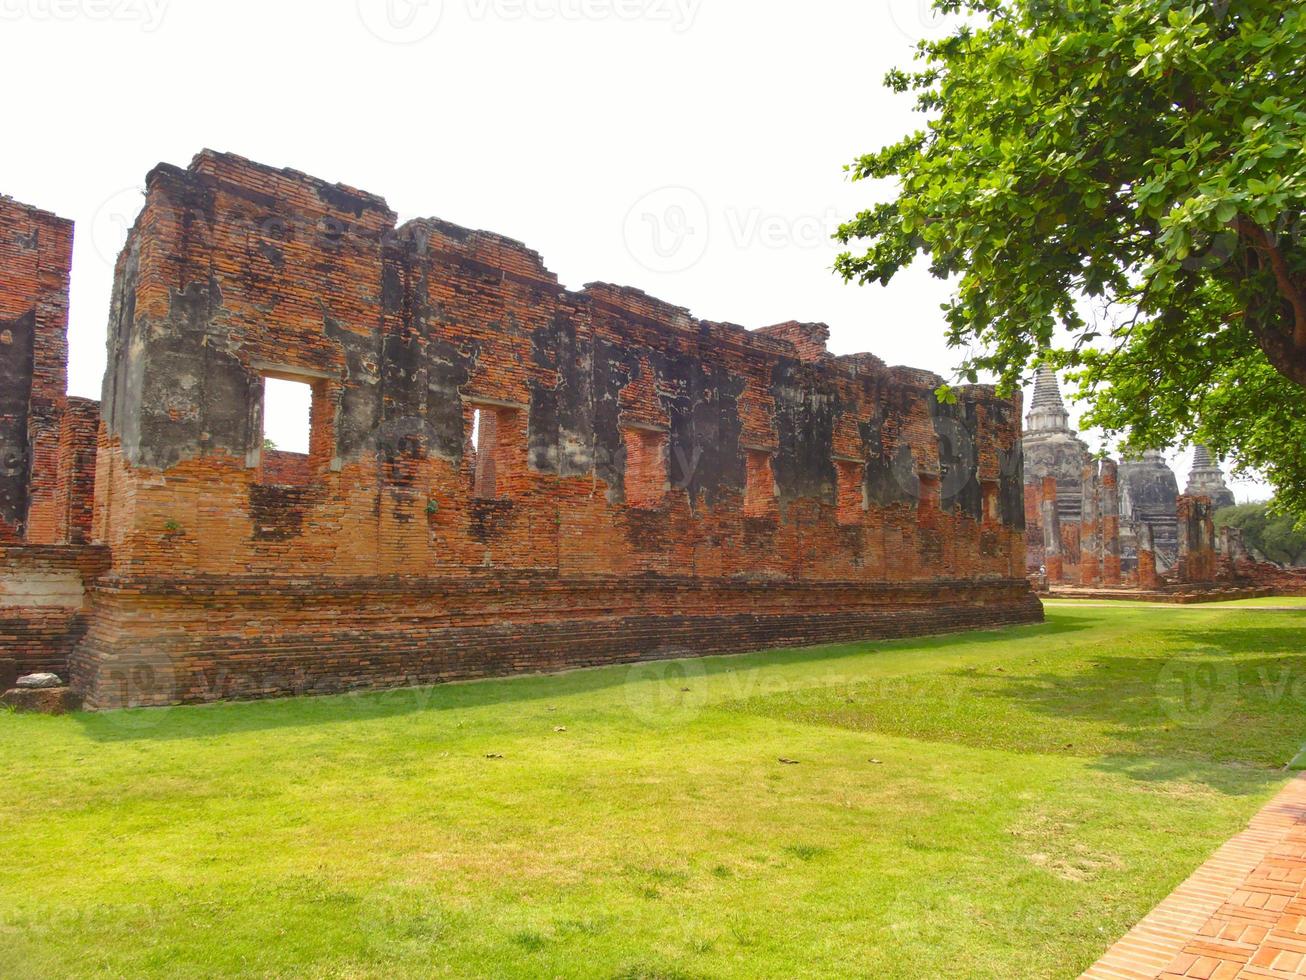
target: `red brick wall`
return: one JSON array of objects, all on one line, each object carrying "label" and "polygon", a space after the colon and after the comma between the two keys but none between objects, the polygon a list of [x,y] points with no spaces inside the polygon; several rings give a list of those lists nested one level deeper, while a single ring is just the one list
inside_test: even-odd
[{"label": "red brick wall", "polygon": [[310,455],[277,450],[264,450],[262,454],[262,468],[261,483],[276,485],[305,486],[312,484],[314,476]]},{"label": "red brick wall", "polygon": [[1214,508],[1209,497],[1181,495],[1178,500],[1179,555],[1175,570],[1176,580],[1181,583],[1202,583],[1215,581],[1218,573],[1218,556],[1215,550]]},{"label": "red brick wall", "polygon": [[104,548],[63,546],[0,546],[0,659],[17,661],[19,675],[50,670],[68,680],[68,656],[86,631],[89,620],[89,603],[86,589],[108,568],[109,556]]},{"label": "red brick wall", "polygon": [[957,631],[1041,620],[1043,609],[1024,581],[960,582],[944,590],[930,584],[711,581],[685,578],[561,579],[529,572],[489,572],[453,580],[314,580],[268,588],[267,581],[107,579],[96,590],[91,630],[72,657],[73,680],[91,708],[168,704],[406,685],[697,655]]},{"label": "red brick wall", "polygon": [[100,419],[99,402],[83,398],[69,397],[60,421],[58,460],[55,493],[59,516],[57,541],[77,545],[89,543],[92,522],[97,443]]},{"label": "red brick wall", "polygon": [[[1020,435],[1020,405],[982,387],[960,388],[958,405],[936,404],[937,377],[861,355],[837,359],[824,351],[825,327],[790,323],[759,331],[701,320],[638,291],[600,284],[567,292],[532,250],[502,237],[424,219],[399,228],[383,200],[361,192],[207,151],[186,171],[164,165],[149,175],[146,205],[118,265],[96,489],[94,536],[113,547],[114,585],[97,591],[95,622],[78,667],[92,701],[110,702],[101,667],[164,645],[170,623],[189,632],[186,674],[215,670],[297,643],[325,674],[391,684],[398,666],[358,666],[388,644],[414,653],[421,676],[455,676],[649,655],[623,624],[651,615],[649,634],[727,627],[722,649],[914,630],[945,628],[1030,620],[1040,615],[1026,584],[1020,478],[1012,463]],[[283,484],[289,460],[261,449],[262,376],[298,378],[314,385],[310,455]],[[313,625],[229,630],[222,618],[267,602],[278,618],[307,601],[320,611]],[[564,638],[579,623],[591,640],[583,652],[513,653],[548,626]],[[466,642],[466,659],[441,669],[433,642],[453,629],[486,631]],[[399,631],[356,597],[399,612],[412,595],[429,606],[425,618]],[[436,599],[463,581],[479,605],[457,615]],[[895,627],[889,584],[911,586],[912,608]],[[481,412],[480,450],[466,452],[475,412]],[[494,639],[508,609],[521,629]],[[223,598],[223,580],[240,584],[239,599]],[[191,584],[177,597],[157,583]],[[822,601],[821,582],[843,605]],[[838,610],[864,608],[863,621]]]},{"label": "red brick wall", "polygon": [[60,420],[66,399],[68,297],[73,231],[71,222],[0,196],[0,541],[50,543],[60,540],[61,513],[56,490],[59,462]]}]

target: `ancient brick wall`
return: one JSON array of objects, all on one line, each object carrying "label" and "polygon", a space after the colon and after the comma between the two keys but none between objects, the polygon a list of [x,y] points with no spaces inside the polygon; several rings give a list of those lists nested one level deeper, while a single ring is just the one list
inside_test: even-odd
[{"label": "ancient brick wall", "polygon": [[69,654],[86,631],[89,617],[88,587],[109,567],[108,549],[81,546],[0,546],[0,659],[17,661],[19,675],[50,670],[67,679]]},{"label": "ancient brick wall", "polygon": [[59,458],[60,422],[66,398],[68,296],[73,234],[73,223],[5,197],[0,197],[0,542],[50,543],[60,540],[61,510],[56,493]]},{"label": "ancient brick wall", "polygon": [[[946,590],[931,583],[861,583],[715,581],[677,577],[563,579],[532,572],[495,572],[439,581],[383,579],[269,584],[255,581],[204,582],[109,578],[96,589],[93,630],[72,657],[73,680],[91,708],[336,692],[349,689],[400,686],[638,661],[977,629],[1041,620],[1041,606],[1023,581],[968,582]],[[150,636],[149,644],[127,641]]]},{"label": "ancient brick wall", "polygon": [[94,485],[100,417],[99,402],[85,398],[69,397],[60,420],[57,469],[54,495],[58,510],[56,541],[76,545],[89,543],[93,516]]},{"label": "ancient brick wall", "polygon": [[1210,497],[1181,495],[1178,499],[1177,509],[1178,523],[1178,561],[1175,568],[1175,579],[1181,583],[1202,583],[1215,581],[1218,573],[1218,557],[1215,547],[1214,509]]},{"label": "ancient brick wall", "polygon": [[[302,668],[347,683],[394,683],[407,671],[426,679],[656,656],[658,636],[686,650],[718,650],[1028,621],[1042,615],[1026,584],[1019,405],[982,387],[961,388],[956,405],[936,401],[937,377],[863,356],[829,356],[822,325],[790,323],[755,331],[705,320],[634,290],[599,284],[568,292],[533,251],[506,238],[425,219],[399,227],[384,201],[366,193],[207,151],[186,170],[163,165],[149,175],[147,201],[116,270],[93,534],[113,548],[113,582],[96,590],[96,618],[74,665],[92,703],[111,704],[114,670],[144,650],[173,650],[178,699],[206,699],[214,672]],[[262,451],[263,378],[300,380],[313,388],[310,452],[300,459]]]}]

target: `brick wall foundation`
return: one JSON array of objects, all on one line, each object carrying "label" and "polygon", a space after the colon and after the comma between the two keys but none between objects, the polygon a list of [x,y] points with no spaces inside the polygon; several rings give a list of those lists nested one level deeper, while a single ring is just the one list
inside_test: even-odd
[{"label": "brick wall foundation", "polygon": [[347,580],[292,583],[265,580],[168,582],[105,580],[95,589],[93,626],[73,659],[73,680],[91,708],[170,704],[410,685],[696,655],[958,631],[1043,621],[1043,609],[1024,580],[906,584],[709,582],[693,579],[566,580],[529,574],[495,574],[460,580]]},{"label": "brick wall foundation", "polygon": [[86,588],[110,566],[108,549],[93,547],[19,546],[0,548],[0,660],[12,660],[17,663],[19,675],[49,671],[67,679],[69,675],[68,657],[85,632],[89,621],[89,605]]}]

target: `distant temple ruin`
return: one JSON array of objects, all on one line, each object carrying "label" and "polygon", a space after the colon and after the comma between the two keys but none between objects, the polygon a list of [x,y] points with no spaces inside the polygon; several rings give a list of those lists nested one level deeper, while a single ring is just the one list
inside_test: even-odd
[{"label": "distant temple ruin", "polygon": [[1186,492],[1181,496],[1176,476],[1158,451],[1145,451],[1137,461],[1098,460],[1072,428],[1055,373],[1046,366],[1038,370],[1024,440],[1028,570],[1053,585],[1155,587],[1167,572],[1184,583],[1215,580],[1218,551],[1213,521],[1215,511],[1235,502],[1223,474],[1206,447],[1196,447],[1194,466]]},{"label": "distant temple ruin", "polygon": [[1209,498],[1216,510],[1235,506],[1236,500],[1232,491],[1227,485],[1223,471],[1213,458],[1208,447],[1199,444],[1194,451],[1194,460],[1185,494],[1190,497],[1205,496]]},{"label": "distant temple ruin", "polygon": [[[936,400],[937,376],[863,355],[831,356],[824,325],[789,322],[756,330],[705,321],[635,290],[596,283],[577,293],[563,288],[535,252],[510,239],[425,218],[400,226],[383,199],[358,190],[206,150],[186,169],[162,164],[148,176],[144,206],[117,264],[102,403],[66,398],[66,331],[71,225],[6,199],[0,214],[0,366],[5,382],[0,424],[0,662],[63,673],[89,708],[163,704],[425,683],[498,674],[1037,622],[1043,613],[1026,577],[1020,399],[999,398],[990,387],[961,387],[955,405]],[[270,379],[304,384],[311,400],[308,453],[284,452],[264,443],[265,385]]]}]

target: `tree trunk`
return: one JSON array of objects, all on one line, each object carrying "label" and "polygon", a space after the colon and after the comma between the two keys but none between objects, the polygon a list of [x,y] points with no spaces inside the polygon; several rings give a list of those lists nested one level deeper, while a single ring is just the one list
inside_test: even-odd
[{"label": "tree trunk", "polygon": [[1245,218],[1237,218],[1238,234],[1246,252],[1248,279],[1255,278],[1259,287],[1262,273],[1272,274],[1276,293],[1266,297],[1260,309],[1253,309],[1256,304],[1248,303],[1246,322],[1272,366],[1282,375],[1299,386],[1306,387],[1306,284],[1294,276],[1275,235]]}]

